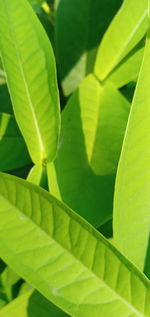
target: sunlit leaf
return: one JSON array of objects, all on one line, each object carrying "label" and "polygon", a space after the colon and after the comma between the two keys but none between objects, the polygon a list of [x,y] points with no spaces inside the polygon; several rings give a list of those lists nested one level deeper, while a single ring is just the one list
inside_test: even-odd
[{"label": "sunlit leaf", "polygon": [[112,21],[104,36],[99,48],[95,65],[95,74],[101,79],[99,80],[104,80],[109,74],[120,62],[134,47],[143,37],[146,33],[148,25],[147,10],[147,0],[138,1],[136,0],[124,0],[121,8],[118,13]]},{"label": "sunlit leaf", "polygon": [[3,63],[7,76],[7,81],[12,101],[17,122],[26,142],[31,156],[34,163],[39,164],[47,160],[52,160],[56,154],[59,131],[59,106],[54,55],[49,41],[44,30],[31,7],[26,0],[20,0],[19,5],[17,0],[0,0],[0,49]]},{"label": "sunlit leaf", "polygon": [[150,204],[150,155],[150,150],[149,146],[150,142],[150,96],[149,92],[150,74],[149,72],[150,68],[150,39],[148,34],[144,57],[133,101],[131,113],[123,147],[117,178],[114,205],[114,234],[115,242],[119,247],[140,269],[144,269],[146,258],[147,249],[149,246],[150,218],[149,206]]},{"label": "sunlit leaf", "polygon": [[21,276],[30,284],[38,290],[48,299],[68,313],[74,316],[92,317],[115,317],[119,315],[123,317],[132,316],[149,316],[150,312],[150,282],[110,243],[91,226],[75,213],[53,197],[49,193],[34,185],[18,178],[0,173],[0,195],[1,199],[0,210],[0,255],[4,261],[8,264]]}]

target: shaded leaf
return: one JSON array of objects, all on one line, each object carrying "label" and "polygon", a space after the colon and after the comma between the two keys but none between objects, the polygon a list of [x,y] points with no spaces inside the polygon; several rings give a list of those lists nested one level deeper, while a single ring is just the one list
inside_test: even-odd
[{"label": "shaded leaf", "polygon": [[7,86],[6,84],[2,84],[4,85],[0,85],[0,112],[8,113],[9,114],[13,114],[12,104],[10,98],[10,97]]},{"label": "shaded leaf", "polygon": [[24,165],[30,162],[30,160],[26,146],[24,141],[21,135],[15,120],[13,116],[8,114],[2,113],[0,113],[0,154],[1,152],[0,159],[0,170],[3,171],[7,171],[8,169],[12,169],[23,166]]},{"label": "shaded leaf", "polygon": [[58,153],[55,162],[55,166],[51,164],[48,167],[48,173],[50,192],[60,199],[60,198],[72,208],[95,226],[98,227],[102,224],[110,219],[112,215],[112,208],[115,176],[119,158],[130,107],[130,105],[123,96],[119,93],[115,87],[109,84],[103,88],[91,74],[83,82],[80,87],[75,93],[69,101],[62,114],[62,124],[60,142]]},{"label": "shaded leaf", "polygon": [[31,290],[22,295],[18,298],[14,300],[4,308],[0,310],[0,317],[6,317],[10,316],[13,317],[65,317],[69,316],[51,303],[39,293],[35,291]]},{"label": "shaded leaf", "polygon": [[122,3],[122,0],[101,0],[103,1],[95,0],[96,1],[90,0],[62,0],[57,4],[56,25],[56,47],[58,63],[58,68],[63,89],[65,95],[68,95],[76,89],[86,75],[93,71],[93,67],[98,46],[105,31],[112,18]]}]

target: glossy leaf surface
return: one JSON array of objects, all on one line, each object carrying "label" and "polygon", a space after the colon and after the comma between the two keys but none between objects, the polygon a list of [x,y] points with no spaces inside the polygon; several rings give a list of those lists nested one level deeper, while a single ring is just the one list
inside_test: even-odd
[{"label": "glossy leaf surface", "polygon": [[149,146],[150,142],[150,99],[149,90],[150,76],[149,72],[150,68],[150,40],[148,35],[143,61],[133,101],[131,113],[122,151],[118,172],[116,186],[114,210],[114,235],[116,243],[123,252],[138,266],[142,269],[144,269],[146,258],[147,250],[149,246],[150,218],[149,206],[150,202],[150,184],[149,180],[150,174],[150,150]]},{"label": "glossy leaf surface", "polygon": [[34,12],[26,0],[21,0],[18,6],[18,0],[0,0],[0,49],[3,63],[7,76],[7,80],[16,118],[17,122],[24,137],[33,161],[38,164],[46,160],[52,160],[56,154],[59,131],[59,106],[54,55],[49,41],[41,25]]},{"label": "glossy leaf surface", "polygon": [[120,88],[126,85],[130,82],[136,82],[138,77],[142,61],[144,52],[144,47],[141,47],[141,48],[135,51],[135,53],[133,49],[133,53],[127,55],[117,66],[109,75],[107,79],[107,80],[112,82],[116,87]]},{"label": "glossy leaf surface", "polygon": [[104,80],[108,75],[117,65],[134,47],[143,37],[146,33],[148,25],[147,10],[147,0],[138,1],[134,0],[125,0],[122,5],[118,13],[113,20],[108,28],[100,45],[95,65],[95,74],[101,79],[99,80]]},{"label": "glossy leaf surface", "polygon": [[8,264],[31,285],[36,288],[48,299],[68,313],[74,316],[81,317],[100,317],[115,317],[120,314],[123,317],[132,316],[149,316],[150,312],[150,283],[121,253],[91,226],[87,223],[75,213],[53,197],[47,192],[32,184],[15,177],[0,173],[0,197],[1,201],[0,208],[0,255],[4,261]]}]

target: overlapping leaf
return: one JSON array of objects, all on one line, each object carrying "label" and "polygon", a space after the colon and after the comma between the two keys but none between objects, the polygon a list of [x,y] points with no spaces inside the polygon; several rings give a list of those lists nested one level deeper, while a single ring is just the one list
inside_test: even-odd
[{"label": "overlapping leaf", "polygon": [[44,1],[45,0],[29,0],[27,1],[31,4],[34,9],[39,9]]},{"label": "overlapping leaf", "polygon": [[36,165],[32,167],[31,171],[30,171],[27,179],[31,182],[44,188],[45,189],[49,188],[48,187],[47,180],[47,174],[46,167],[41,165],[40,166],[36,166]]},{"label": "overlapping leaf", "polygon": [[111,23],[105,34],[98,51],[95,67],[95,74],[101,79],[99,80],[104,80],[109,74],[117,65],[134,47],[142,38],[146,33],[148,25],[147,10],[147,0],[138,1],[134,0],[125,0],[123,3],[121,8]]},{"label": "overlapping leaf", "polygon": [[95,59],[96,52],[101,39],[109,23],[121,4],[123,0],[94,0],[62,0],[57,4],[56,25],[56,44],[58,63],[58,68],[64,92],[67,95],[74,91],[74,89],[78,87],[80,83],[86,75],[92,71]]},{"label": "overlapping leaf", "polygon": [[122,95],[117,90],[113,85],[109,84],[103,88],[99,83],[91,74],[83,82],[78,90],[69,101],[62,114],[62,125],[59,149],[57,157],[55,161],[55,168],[52,164],[48,166],[48,172],[50,191],[59,198],[61,197],[63,201],[97,227],[112,217],[112,209],[113,195],[115,176],[128,116],[130,105]]},{"label": "overlapping leaf", "polygon": [[32,9],[26,0],[21,0],[18,6],[18,0],[0,0],[0,49],[3,63],[7,76],[7,80],[12,101],[17,122],[24,137],[28,147],[31,156],[34,163],[39,164],[46,160],[52,160],[56,153],[59,131],[59,105],[56,78],[55,62],[51,46],[47,37],[41,25]]},{"label": "overlapping leaf", "polygon": [[9,265],[30,284],[36,288],[48,299],[68,313],[74,316],[81,317],[97,317],[101,316],[114,317],[121,315],[122,317],[133,316],[149,316],[150,312],[150,284],[148,280],[102,236],[80,217],[64,205],[54,198],[47,192],[32,184],[15,177],[1,173],[0,176],[0,247],[0,255],[3,259]]},{"label": "overlapping leaf", "polygon": [[2,309],[0,311],[0,317],[9,317],[7,316],[16,317],[67,317],[68,315],[55,306],[45,298],[39,293],[35,291],[31,290],[22,295],[16,299],[8,305]]},{"label": "overlapping leaf", "polygon": [[[149,91],[150,79],[150,43],[149,32],[148,34],[144,57],[137,85],[132,107],[131,114],[125,139],[118,171],[115,196],[114,213],[114,234],[115,240],[120,249],[142,269],[144,269],[146,259],[146,255],[149,248],[150,218],[150,194],[150,146],[149,148],[150,140],[150,95]],[[147,274],[150,275],[150,270],[148,266],[147,270]]]},{"label": "overlapping leaf", "polygon": [[139,49],[134,49],[133,52],[129,53],[117,66],[109,75],[107,79],[108,81],[112,82],[115,86],[119,88],[124,86],[130,82],[134,81],[135,82],[136,82],[138,77],[142,61],[144,52],[144,47],[140,47]]}]

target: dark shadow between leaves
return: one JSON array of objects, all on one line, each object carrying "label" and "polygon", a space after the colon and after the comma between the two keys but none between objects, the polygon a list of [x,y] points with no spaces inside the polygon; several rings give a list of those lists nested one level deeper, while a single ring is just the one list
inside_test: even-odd
[{"label": "dark shadow between leaves", "polygon": [[27,313],[28,313],[27,317],[43,317],[41,316],[48,317],[52,316],[55,317],[69,317],[69,315],[68,315],[56,306],[53,304],[38,292],[36,291],[34,291],[30,297],[28,303]]},{"label": "dark shadow between leaves", "polygon": [[149,238],[147,248],[146,256],[144,270],[145,275],[150,279],[150,235],[149,233]]},{"label": "dark shadow between leaves", "polygon": [[72,69],[78,62],[85,52],[89,52],[89,55],[87,59],[87,74],[92,71],[95,58],[96,54],[96,50],[101,40],[103,35],[115,14],[118,10],[122,4],[122,0],[109,0],[101,1],[99,0],[91,1],[90,8],[88,5],[86,0],[77,0],[73,1],[67,0],[61,0],[58,6],[56,18],[56,43],[58,60],[58,64],[60,75],[60,79],[63,81]]}]

